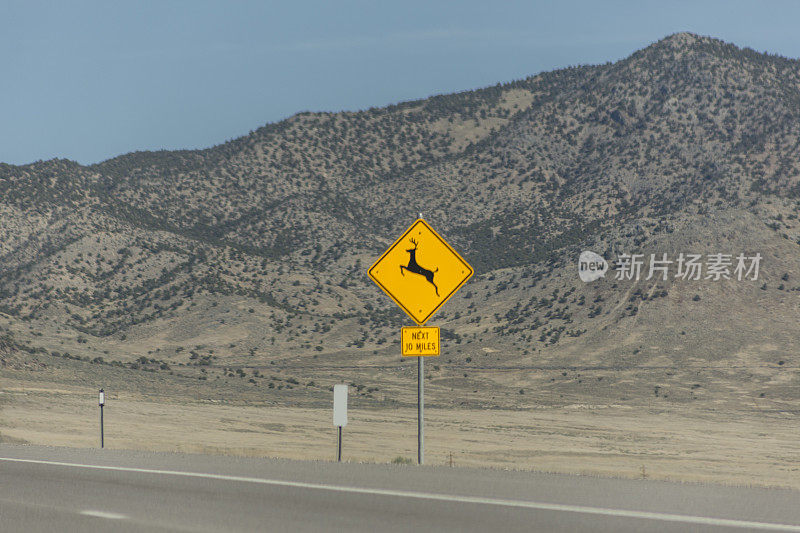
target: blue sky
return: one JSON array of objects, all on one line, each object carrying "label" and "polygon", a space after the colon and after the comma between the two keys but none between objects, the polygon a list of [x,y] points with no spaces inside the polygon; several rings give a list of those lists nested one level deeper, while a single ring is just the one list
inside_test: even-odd
[{"label": "blue sky", "polygon": [[617,60],[669,34],[684,30],[795,58],[800,57],[800,1],[680,1],[436,2],[324,1],[251,2],[223,1],[51,2],[0,0],[0,162],[19,164],[60,156],[88,164],[134,150],[209,147],[304,110],[325,111],[352,110],[480,87],[570,65]]}]

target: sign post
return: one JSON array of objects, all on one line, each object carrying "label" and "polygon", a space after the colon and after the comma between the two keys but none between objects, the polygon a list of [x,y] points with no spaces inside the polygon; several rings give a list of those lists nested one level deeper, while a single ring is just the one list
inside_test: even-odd
[{"label": "sign post", "polygon": [[342,462],[342,428],[347,425],[347,408],[348,386],[345,384],[336,384],[334,388],[333,421],[334,426],[338,426],[338,462]]},{"label": "sign post", "polygon": [[105,400],[105,396],[104,389],[101,388],[99,391],[99,396],[100,420],[100,439],[101,449],[104,448],[104,430],[103,415],[103,411]]},{"label": "sign post", "polygon": [[[437,233],[423,220],[421,212],[419,217],[368,270],[368,276],[419,326],[423,326],[450,297],[462,287],[474,272],[471,266]],[[401,332],[401,348],[403,356],[416,356],[418,360],[418,464],[424,464],[424,356],[436,356],[440,355],[439,328],[403,328]]]},{"label": "sign post", "polygon": [[418,465],[424,465],[424,372],[423,357],[418,357],[418,440]]},{"label": "sign post", "polygon": [[418,363],[418,464],[424,464],[424,356],[438,356],[440,352],[440,331],[438,327],[402,327],[401,332],[401,349],[403,357],[417,357]]}]

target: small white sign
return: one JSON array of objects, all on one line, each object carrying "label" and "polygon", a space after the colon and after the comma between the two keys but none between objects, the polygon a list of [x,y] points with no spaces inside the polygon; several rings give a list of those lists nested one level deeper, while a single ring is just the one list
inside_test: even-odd
[{"label": "small white sign", "polygon": [[343,427],[347,425],[347,407],[348,385],[344,384],[338,384],[334,386],[333,420],[333,425]]}]

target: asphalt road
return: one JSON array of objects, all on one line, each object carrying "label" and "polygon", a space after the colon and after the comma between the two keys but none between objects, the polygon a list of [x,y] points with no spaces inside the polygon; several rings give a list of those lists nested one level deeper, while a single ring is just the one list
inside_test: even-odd
[{"label": "asphalt road", "polygon": [[460,468],[326,463],[178,454],[0,445],[0,532],[185,531],[220,532],[241,531],[481,531],[602,532],[741,531],[800,531],[800,492],[774,489],[736,488],[697,484],[680,484],[646,480],[626,480]]}]

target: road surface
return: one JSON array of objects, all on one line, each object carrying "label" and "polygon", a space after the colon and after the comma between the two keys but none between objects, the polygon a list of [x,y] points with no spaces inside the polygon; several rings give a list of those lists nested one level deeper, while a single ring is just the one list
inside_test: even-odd
[{"label": "road surface", "polygon": [[721,486],[458,468],[313,462],[127,451],[56,448],[0,444],[0,531],[122,532],[167,531],[231,532],[242,531],[448,531],[635,532],[800,531],[800,491],[725,487]]}]

